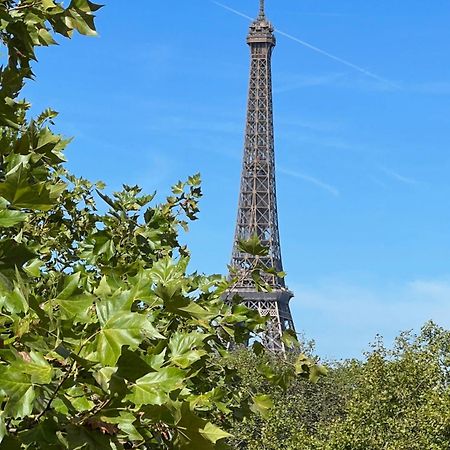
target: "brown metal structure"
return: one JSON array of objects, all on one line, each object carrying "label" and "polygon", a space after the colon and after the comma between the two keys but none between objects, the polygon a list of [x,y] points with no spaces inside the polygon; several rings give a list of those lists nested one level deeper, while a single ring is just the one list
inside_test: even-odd
[{"label": "brown metal structure", "polygon": [[[278,224],[275,173],[275,164],[272,95],[271,64],[272,51],[276,44],[273,27],[265,16],[264,0],[260,0],[260,9],[258,18],[251,24],[247,40],[251,53],[251,63],[243,163],[236,229],[231,263],[232,271],[237,273],[238,281],[232,290],[243,298],[246,305],[259,311],[262,316],[271,316],[263,340],[265,346],[274,351],[285,351],[281,338],[283,330],[295,328],[289,306],[293,293],[286,288],[284,280],[276,275],[264,275],[263,279],[271,288],[271,292],[258,292],[251,274],[252,269],[258,262],[268,268],[272,268],[281,273],[283,269],[281,254]],[[248,239],[255,235],[259,236],[260,241],[269,249],[267,256],[255,257],[241,251],[237,241]]]}]

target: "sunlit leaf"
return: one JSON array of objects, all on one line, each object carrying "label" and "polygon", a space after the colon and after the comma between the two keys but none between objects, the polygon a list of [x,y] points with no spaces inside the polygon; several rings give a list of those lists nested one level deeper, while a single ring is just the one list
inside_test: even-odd
[{"label": "sunlit leaf", "polygon": [[167,401],[168,395],[171,392],[182,387],[185,377],[185,373],[181,369],[170,367],[161,369],[156,372],[152,372],[137,380],[132,389],[132,393],[126,398],[137,405],[162,405]]}]

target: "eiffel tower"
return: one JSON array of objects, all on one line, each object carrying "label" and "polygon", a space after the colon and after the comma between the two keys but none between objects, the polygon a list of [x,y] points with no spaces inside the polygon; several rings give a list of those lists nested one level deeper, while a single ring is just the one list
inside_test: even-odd
[{"label": "eiffel tower", "polygon": [[[281,338],[284,330],[290,329],[295,331],[289,303],[294,294],[286,288],[284,279],[276,275],[283,270],[279,236],[276,191],[272,95],[271,64],[272,51],[276,44],[273,25],[266,18],[264,0],[260,0],[259,16],[252,22],[247,39],[251,52],[251,63],[244,150],[238,210],[230,273],[237,280],[232,292],[241,296],[245,305],[258,311],[261,315],[270,317],[263,339],[265,347],[276,352],[284,352],[285,348]],[[266,256],[255,257],[243,252],[239,247],[238,241],[248,239],[256,235],[269,252]],[[275,268],[276,274],[262,274],[263,281],[271,288],[270,292],[259,292],[251,275],[252,269],[258,263],[267,268]]]}]

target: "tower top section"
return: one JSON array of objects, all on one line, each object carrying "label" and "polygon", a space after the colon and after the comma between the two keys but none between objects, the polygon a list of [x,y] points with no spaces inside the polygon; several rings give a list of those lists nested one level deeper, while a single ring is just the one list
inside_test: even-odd
[{"label": "tower top section", "polygon": [[249,45],[261,43],[264,44],[270,44],[272,47],[276,45],[276,40],[274,34],[274,28],[271,23],[267,19],[265,13],[265,0],[260,0],[260,5],[259,14],[256,20],[252,22],[250,26],[249,33],[247,38],[247,42]]}]

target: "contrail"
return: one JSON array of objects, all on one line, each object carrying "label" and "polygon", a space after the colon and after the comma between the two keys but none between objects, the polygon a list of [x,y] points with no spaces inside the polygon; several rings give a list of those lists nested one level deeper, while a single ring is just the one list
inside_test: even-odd
[{"label": "contrail", "polygon": [[245,14],[226,5],[221,3],[214,0],[211,0],[211,2],[237,15],[252,21],[255,19]]},{"label": "contrail", "polygon": [[[394,86],[394,83],[379,76],[371,72],[366,69],[330,53],[315,46],[292,35],[278,29],[275,29],[275,32],[289,39],[302,45],[307,48],[316,52],[333,60],[362,73],[367,76],[377,80],[378,81]],[[239,11],[219,2],[214,0],[209,0],[213,3],[220,7],[248,20],[253,21],[253,18]]]},{"label": "contrail", "polygon": [[323,181],[315,177],[302,173],[282,168],[279,168],[278,171],[283,174],[311,183],[316,186],[326,191],[336,197],[340,197],[340,191],[336,187],[326,183]]}]

